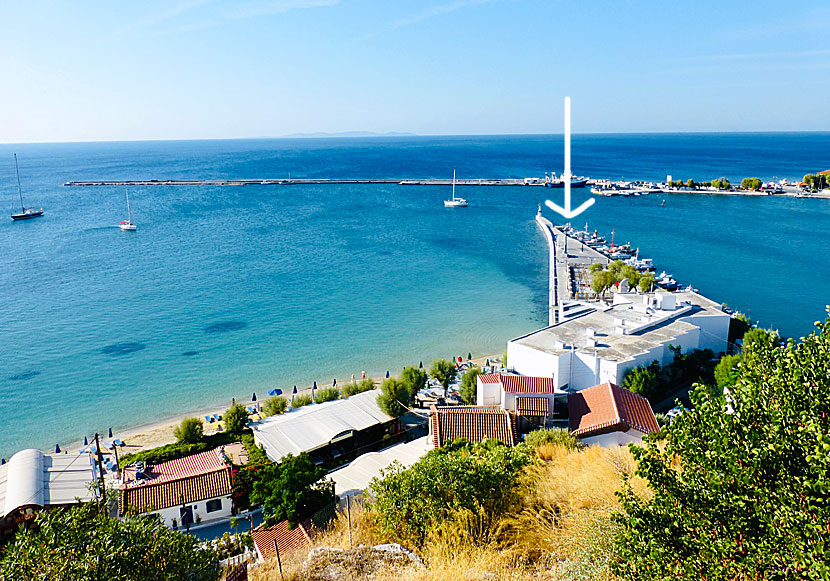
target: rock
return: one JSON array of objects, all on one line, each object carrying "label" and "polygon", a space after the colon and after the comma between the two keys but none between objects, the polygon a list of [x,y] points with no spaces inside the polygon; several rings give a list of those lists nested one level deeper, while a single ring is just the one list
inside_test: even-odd
[{"label": "rock", "polygon": [[382,577],[387,578],[390,572],[413,567],[422,567],[423,563],[419,557],[399,544],[395,543],[370,547],[362,546],[347,550],[329,547],[319,547],[310,551],[302,566],[302,578],[311,581],[348,581],[356,579],[370,580]]}]

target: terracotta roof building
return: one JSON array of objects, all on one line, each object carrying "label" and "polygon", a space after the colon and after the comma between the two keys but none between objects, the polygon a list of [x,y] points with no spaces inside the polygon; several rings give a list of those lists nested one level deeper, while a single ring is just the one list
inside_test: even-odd
[{"label": "terracotta roof building", "polygon": [[306,547],[311,544],[311,520],[299,524],[292,529],[288,527],[288,521],[283,521],[272,527],[267,528],[261,525],[252,531],[252,537],[260,560],[269,559],[276,556],[275,545],[275,540],[282,556],[287,552]]},{"label": "terracotta roof building", "polygon": [[568,401],[569,417],[569,427],[572,434],[577,436],[587,444],[598,444],[602,446],[622,445],[640,441],[643,435],[660,431],[648,400],[610,382],[606,382],[569,395]]},{"label": "terracotta roof building", "polygon": [[231,515],[232,500],[231,468],[221,447],[209,451],[147,467],[143,472],[125,471],[126,482],[122,483],[118,514],[124,515],[129,512],[140,513],[158,513],[169,526],[184,525],[199,521],[204,517],[212,519]]},{"label": "terracotta roof building", "polygon": [[515,446],[518,440],[516,429],[515,415],[509,410],[505,410],[495,406],[445,406],[438,407],[433,404],[430,408],[430,435],[434,448],[438,448],[449,442],[459,438],[463,438],[472,442],[480,442],[486,439],[497,439],[511,446]]},{"label": "terracotta roof building", "polygon": [[481,374],[477,378],[476,404],[481,405],[494,405],[504,409],[512,411],[519,417],[539,419],[543,423],[553,415],[555,407],[554,399],[557,394],[561,397],[564,406],[565,392],[556,389],[553,377],[536,377],[511,374]]}]

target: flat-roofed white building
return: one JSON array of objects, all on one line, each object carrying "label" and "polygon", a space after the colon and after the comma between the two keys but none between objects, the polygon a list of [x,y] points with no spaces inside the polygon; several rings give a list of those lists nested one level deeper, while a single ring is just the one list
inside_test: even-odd
[{"label": "flat-roofed white building", "polygon": [[726,352],[730,318],[718,304],[694,292],[686,291],[675,293],[614,293],[613,304],[584,303],[571,318],[507,342],[507,359],[509,367],[521,375],[552,378],[556,390],[575,391],[607,382],[621,384],[625,373],[632,368],[649,364],[656,360],[661,365],[668,365],[674,358],[669,346],[680,347],[683,354],[698,349],[709,349],[716,353]]}]

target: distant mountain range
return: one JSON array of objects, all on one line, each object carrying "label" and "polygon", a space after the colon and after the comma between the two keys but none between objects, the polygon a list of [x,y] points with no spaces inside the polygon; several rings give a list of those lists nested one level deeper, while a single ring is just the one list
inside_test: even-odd
[{"label": "distant mountain range", "polygon": [[396,137],[413,136],[417,134],[402,132],[389,132],[381,133],[366,131],[347,131],[345,132],[323,132],[297,133],[285,135],[282,137],[295,138],[326,138],[379,137]]}]

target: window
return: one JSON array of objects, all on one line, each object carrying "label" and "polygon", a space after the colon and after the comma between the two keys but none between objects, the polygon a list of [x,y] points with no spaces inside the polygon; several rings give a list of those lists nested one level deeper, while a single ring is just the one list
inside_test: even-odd
[{"label": "window", "polygon": [[218,511],[222,509],[222,504],[221,499],[215,499],[207,502],[206,506],[206,510],[208,513]]}]

